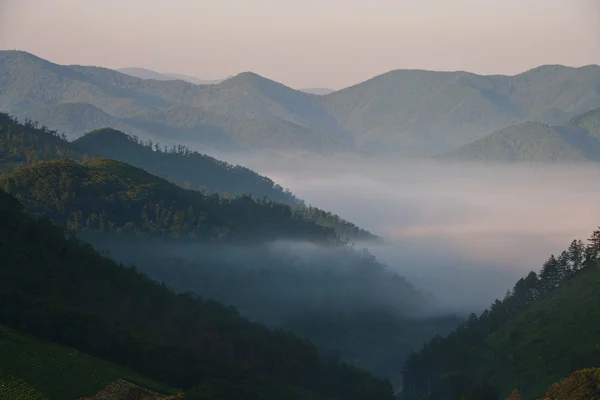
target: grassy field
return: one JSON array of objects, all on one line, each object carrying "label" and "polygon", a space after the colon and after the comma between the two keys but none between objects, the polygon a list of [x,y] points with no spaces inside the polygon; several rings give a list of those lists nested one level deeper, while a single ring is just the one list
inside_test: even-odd
[{"label": "grassy field", "polygon": [[92,395],[106,387],[110,383],[122,379],[157,392],[171,395],[175,390],[152,381],[126,369],[100,359],[90,356],[69,348],[46,342],[4,327],[0,325],[0,400],[65,400]]}]

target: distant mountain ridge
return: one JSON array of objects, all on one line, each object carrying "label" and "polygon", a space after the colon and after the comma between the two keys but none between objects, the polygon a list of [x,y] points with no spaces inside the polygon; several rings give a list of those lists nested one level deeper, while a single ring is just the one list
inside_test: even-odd
[{"label": "distant mountain ridge", "polygon": [[42,123],[75,137],[98,126],[89,126],[81,132],[81,125],[56,114],[69,113],[67,104],[88,104],[116,119],[113,123],[128,132],[138,132],[141,138],[225,150],[257,150],[362,151],[400,155],[434,155],[468,144],[488,133],[519,122],[534,121],[555,125],[600,106],[600,65],[575,68],[552,65],[539,67],[514,76],[486,76],[463,72],[440,72],[416,70],[395,70],[350,87],[323,96],[302,92],[247,71],[214,85],[196,85],[180,80],[161,81],[135,78],[107,68],[57,65],[24,52],[1,51],[0,59],[0,109],[19,116],[36,115]]},{"label": "distant mountain ridge", "polygon": [[542,123],[529,121],[511,125],[439,157],[441,160],[456,161],[501,162],[555,163],[560,162],[600,162],[600,108],[598,108],[573,118],[561,125],[550,126]]},{"label": "distant mountain ridge", "polygon": [[188,75],[176,73],[162,73],[143,68],[135,67],[124,68],[116,69],[118,72],[142,79],[152,79],[161,81],[182,80],[193,84],[200,85],[217,84],[225,80],[230,78],[230,76],[222,79],[206,80]]}]

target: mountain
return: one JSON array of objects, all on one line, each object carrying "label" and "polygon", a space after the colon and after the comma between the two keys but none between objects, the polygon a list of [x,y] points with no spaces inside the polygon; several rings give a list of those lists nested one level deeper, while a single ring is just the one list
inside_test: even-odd
[{"label": "mountain", "polygon": [[306,88],[302,89],[299,89],[303,92],[304,92],[316,95],[326,95],[331,93],[335,91],[336,90],[325,88]]},{"label": "mountain", "polygon": [[[391,388],[387,382],[375,378],[361,370],[321,358],[313,345],[287,332],[269,330],[240,316],[236,310],[211,301],[204,301],[191,294],[177,294],[164,286],[152,281],[132,268],[127,268],[101,256],[88,245],[82,244],[51,224],[47,219],[36,220],[24,214],[19,203],[5,192],[0,191],[0,297],[0,323],[41,339],[58,343],[123,366],[156,381],[187,390],[190,399],[274,398],[301,399],[391,399]],[[43,371],[28,371],[32,374],[43,374]]]},{"label": "mountain", "polygon": [[218,84],[225,79],[209,80],[204,80],[188,75],[173,73],[161,73],[143,68],[135,67],[129,67],[117,69],[115,70],[124,74],[142,79],[149,79],[161,81],[177,80],[177,79],[198,85]]},{"label": "mountain", "polygon": [[526,162],[533,163],[542,162],[546,163],[567,162],[600,162],[600,109],[596,109],[574,118],[562,125],[551,126],[537,122],[524,122],[509,126],[450,152],[438,157],[443,160],[460,161],[501,162]]},{"label": "mountain", "polygon": [[[339,354],[344,360],[369,369],[379,375],[397,379],[397,369],[407,355],[435,333],[444,333],[454,328],[462,318],[450,315],[432,319],[416,315],[432,307],[432,300],[365,251],[355,251],[335,236],[365,238],[369,234],[333,215],[311,207],[291,206],[241,196],[231,199],[184,189],[135,167],[113,160],[94,158],[79,162],[68,159],[44,161],[61,155],[84,160],[82,146],[87,144],[93,149],[127,155],[138,161],[148,158],[148,164],[175,166],[181,163],[210,171],[212,163],[197,156],[152,151],[120,132],[103,130],[86,135],[74,146],[42,128],[8,122],[4,126],[0,118],[0,147],[14,164],[10,174],[0,175],[0,186],[17,196],[32,213],[45,215],[120,262],[136,265],[151,277],[179,291],[191,292],[238,307],[243,314],[272,327],[288,329],[313,340],[325,354]],[[363,331],[368,326],[378,326],[377,332]],[[334,229],[342,232],[334,236]]]},{"label": "mountain", "polygon": [[415,388],[408,398],[425,398],[430,392],[433,399],[452,399],[477,387],[487,393],[484,397],[470,397],[497,399],[499,395],[506,396],[516,387],[522,394],[524,399],[538,399],[552,383],[565,378],[573,371],[596,366],[600,355],[597,333],[600,328],[599,296],[600,280],[600,231],[594,231],[586,247],[581,241],[573,241],[569,247],[557,257],[551,256],[538,273],[532,272],[517,282],[513,290],[508,292],[502,301],[498,300],[478,317],[473,314],[455,331],[444,338],[437,337],[430,341],[421,351],[409,357],[404,369],[405,381],[413,384]]},{"label": "mountain", "polygon": [[440,158],[444,160],[490,162],[528,162],[532,163],[541,162],[547,163],[566,162],[578,162],[591,161],[586,157],[585,150],[572,146],[569,140],[565,137],[564,133],[570,135],[568,131],[563,131],[538,122],[523,122],[500,130],[444,155]]},{"label": "mountain", "polygon": [[274,240],[302,240],[321,243],[335,241],[335,231],[294,215],[289,206],[264,200],[255,200],[247,196],[227,200],[214,196],[206,196],[199,192],[181,188],[165,180],[154,176],[145,171],[117,161],[95,158],[81,163],[68,159],[36,163],[6,175],[0,175],[0,187],[22,201],[30,212],[47,216],[59,224],[75,230],[87,229],[111,232],[125,232],[163,237],[183,237],[202,240],[227,240],[260,242]]},{"label": "mountain", "polygon": [[[434,155],[462,146],[508,125],[526,121],[534,121],[554,125],[600,106],[600,93],[596,89],[600,76],[600,66],[576,68],[550,65],[539,67],[515,76],[486,76],[463,72],[440,72],[416,70],[396,70],[324,96],[298,91],[250,72],[245,72],[214,85],[195,85],[179,80],[162,81],[136,78],[106,68],[57,65],[24,52],[2,51],[0,57],[0,109],[22,117],[29,113],[46,118],[39,121],[54,129],[71,132],[82,128],[54,115],[36,111],[66,103],[86,103],[117,119],[121,125],[111,127],[170,145],[176,143],[230,151],[254,150],[363,151],[401,155]],[[99,126],[91,124],[81,130],[80,135]]]},{"label": "mountain", "polygon": [[72,143],[68,142],[57,133],[33,121],[20,124],[8,115],[0,113],[0,172],[11,172],[18,168],[35,162],[65,158],[81,161],[94,157],[115,159],[144,169],[153,174],[171,181],[184,188],[198,190],[205,194],[218,194],[228,198],[247,194],[292,206],[295,214],[324,227],[334,229],[343,241],[369,241],[380,240],[378,237],[335,215],[311,206],[307,207],[289,191],[276,184],[271,180],[246,168],[229,164],[191,150],[181,145],[166,148],[150,141],[143,143],[136,137],[108,128],[96,130],[89,133]]},{"label": "mountain", "polygon": [[296,213],[322,226],[334,229],[343,240],[366,242],[380,239],[378,237],[335,215],[311,206],[307,207],[289,191],[276,184],[271,180],[243,167],[230,165],[207,156],[190,150],[184,146],[179,145],[167,150],[160,149],[158,144],[142,143],[136,138],[111,129],[101,129],[90,132],[73,142],[74,147],[81,152],[93,156],[115,159],[144,169],[158,176],[164,177],[185,188],[199,190],[205,193],[215,192],[229,197],[247,194],[257,197],[266,197],[270,200],[293,206]]},{"label": "mountain", "polygon": [[[270,326],[290,329],[306,335],[329,352],[337,350],[344,359],[368,368],[383,376],[390,376],[408,353],[434,332],[441,333],[455,327],[459,319],[454,316],[428,320],[417,316],[434,306],[429,299],[367,252],[356,252],[337,240],[333,229],[323,227],[292,212],[289,206],[243,197],[227,200],[184,189],[129,165],[113,160],[93,159],[80,163],[66,159],[37,163],[0,176],[0,188],[15,196],[31,214],[44,216],[73,232],[96,248],[107,251],[119,262],[136,265],[151,277],[180,291],[197,293],[205,297],[238,307],[245,315]],[[369,338],[358,345],[350,339],[358,334],[357,325],[362,326],[382,325],[376,340]],[[331,331],[306,329],[318,320],[329,321]],[[376,356],[371,350],[382,346],[397,349],[392,353],[379,349]]]},{"label": "mountain", "polygon": [[422,154],[446,151],[471,142],[484,134],[521,121],[532,120],[550,124],[560,123],[567,118],[600,106],[600,93],[596,89],[600,76],[600,66],[588,66],[580,68],[557,66],[542,66],[514,76],[485,76],[464,72],[438,72],[415,70],[400,70],[392,71],[351,87],[336,92],[324,97],[325,108],[344,128],[355,136],[359,147],[383,152],[386,147],[403,154]]}]

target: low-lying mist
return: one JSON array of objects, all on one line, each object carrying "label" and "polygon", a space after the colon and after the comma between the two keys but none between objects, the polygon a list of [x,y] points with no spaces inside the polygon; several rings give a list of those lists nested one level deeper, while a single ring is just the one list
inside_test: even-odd
[{"label": "low-lying mist", "polygon": [[333,356],[337,354],[346,361],[364,367],[381,376],[396,379],[402,364],[410,352],[419,349],[425,341],[437,334],[444,334],[454,329],[462,321],[461,317],[447,312],[429,295],[418,290],[409,282],[380,263],[367,251],[335,245],[281,240],[259,243],[224,244],[156,238],[122,236],[88,231],[81,233],[81,238],[101,250],[108,250],[112,258],[123,263],[134,265],[153,279],[163,283],[179,292],[193,292],[205,299],[218,301],[236,307],[241,314],[270,327],[288,330],[313,341],[325,355]]},{"label": "low-lying mist", "polygon": [[332,212],[384,238],[386,245],[366,245],[380,260],[421,288],[434,293],[443,304],[458,311],[480,311],[513,286],[516,280],[531,270],[538,270],[548,257],[565,249],[572,239],[585,239],[600,223],[600,167],[591,164],[573,165],[550,164],[538,165],[447,164],[421,160],[403,161],[355,156],[332,156],[279,154],[266,156],[218,155],[230,162],[248,166],[290,190],[307,203]]}]

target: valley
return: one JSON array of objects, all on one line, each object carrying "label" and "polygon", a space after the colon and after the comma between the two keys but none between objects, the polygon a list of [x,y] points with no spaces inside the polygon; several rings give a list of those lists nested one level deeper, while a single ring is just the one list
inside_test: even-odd
[{"label": "valley", "polygon": [[[432,2],[427,9],[417,2],[332,3],[254,2],[168,3],[127,0],[119,4],[49,0],[44,5],[10,1],[0,7],[0,400],[600,400],[600,311],[600,185],[600,61],[587,43],[592,5],[579,15],[573,6],[531,0],[532,10],[545,18],[531,18],[520,2]],[[559,33],[562,19],[570,21],[570,35]]]}]

